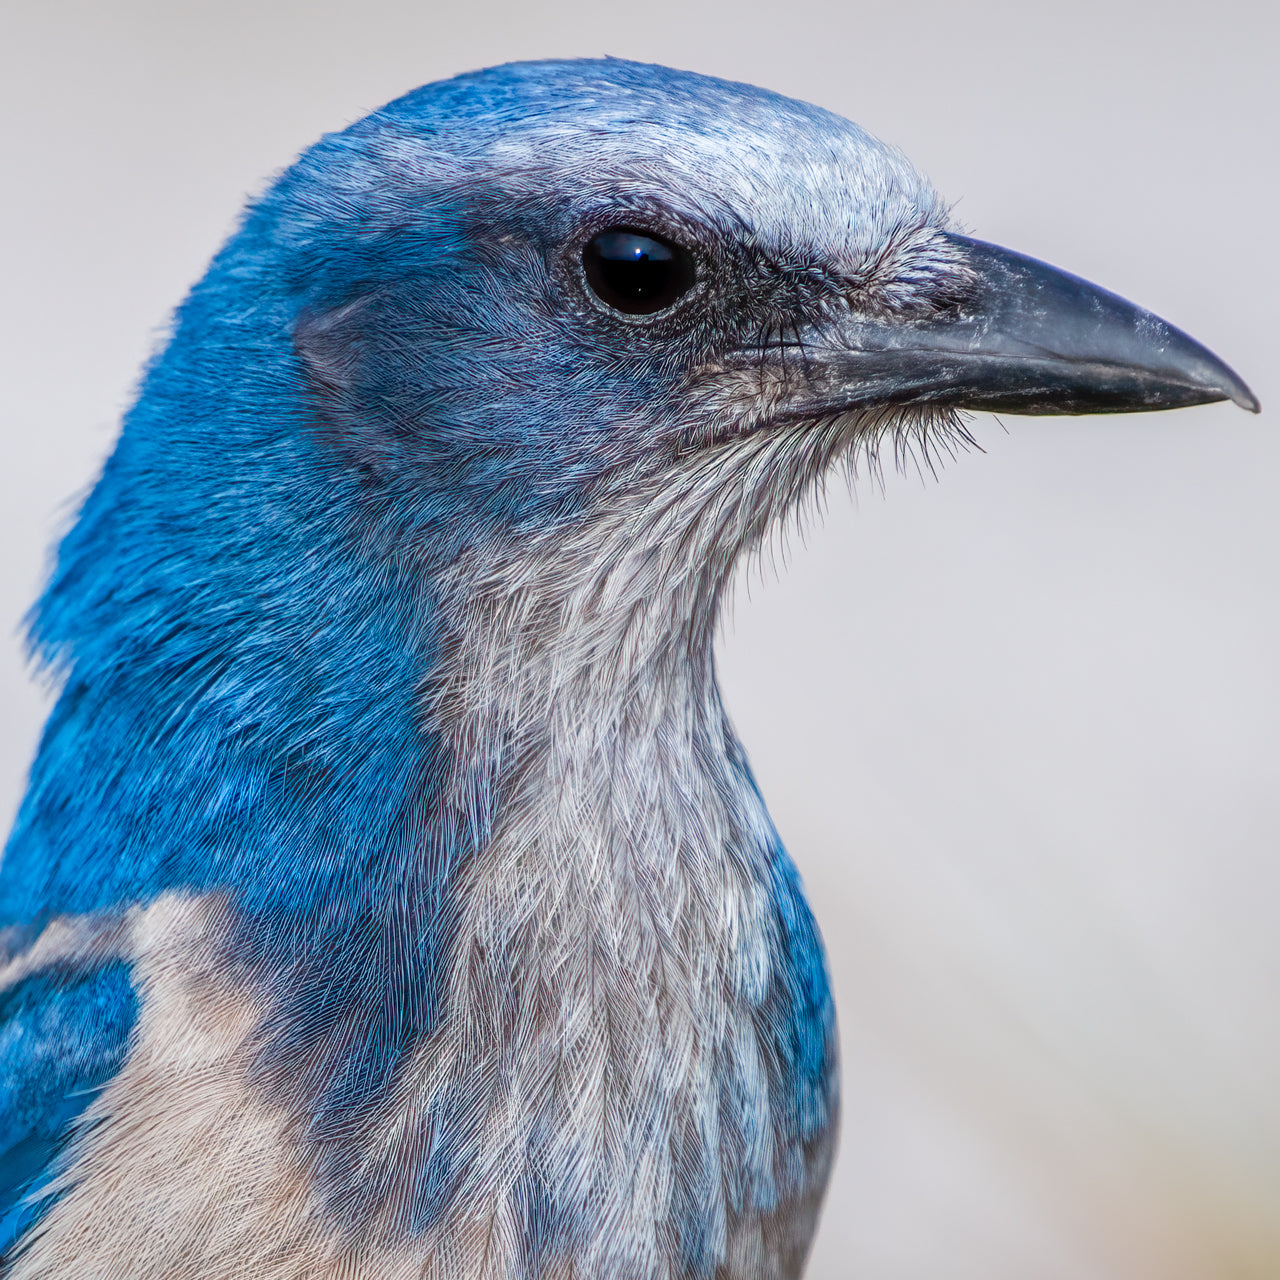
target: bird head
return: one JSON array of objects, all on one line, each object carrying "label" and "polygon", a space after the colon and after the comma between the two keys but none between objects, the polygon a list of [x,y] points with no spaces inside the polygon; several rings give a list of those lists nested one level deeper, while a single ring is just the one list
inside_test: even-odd
[{"label": "bird head", "polygon": [[597,541],[655,532],[637,514],[680,500],[692,513],[740,495],[727,555],[843,452],[953,430],[958,409],[1069,413],[1163,408],[1227,398],[1255,408],[1248,389],[1212,354],[1155,317],[1067,274],[951,231],[947,207],[901,155],[834,114],[757,89],[658,67],[611,61],[516,64],[415,91],[312,150],[263,202],[271,274],[294,290],[288,325],[323,440],[381,510],[395,509],[412,525],[447,512],[463,541],[589,524]]}]

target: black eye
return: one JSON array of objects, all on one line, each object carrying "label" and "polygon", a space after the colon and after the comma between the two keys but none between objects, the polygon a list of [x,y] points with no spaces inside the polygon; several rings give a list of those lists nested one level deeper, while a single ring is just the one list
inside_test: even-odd
[{"label": "black eye", "polygon": [[625,228],[612,228],[595,235],[583,249],[583,264],[588,283],[599,298],[610,306],[624,313],[636,315],[652,314],[668,308],[695,283],[695,270],[692,256],[678,245],[649,234]]}]

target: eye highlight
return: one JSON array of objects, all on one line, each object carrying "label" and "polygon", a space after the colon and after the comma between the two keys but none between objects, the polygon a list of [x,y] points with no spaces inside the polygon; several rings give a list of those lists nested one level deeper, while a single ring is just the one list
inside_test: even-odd
[{"label": "eye highlight", "polygon": [[630,228],[608,228],[597,234],[584,246],[582,258],[586,279],[593,292],[610,307],[628,315],[647,315],[666,310],[693,286],[697,277],[691,253],[680,246],[655,235]]}]

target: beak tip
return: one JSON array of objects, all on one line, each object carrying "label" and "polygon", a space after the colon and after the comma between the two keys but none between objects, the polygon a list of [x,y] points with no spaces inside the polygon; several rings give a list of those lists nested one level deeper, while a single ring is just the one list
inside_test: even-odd
[{"label": "beak tip", "polygon": [[1236,375],[1228,369],[1227,376],[1220,379],[1214,389],[1219,393],[1222,399],[1229,400],[1242,409],[1254,414],[1261,413],[1261,403],[1248,386]]},{"label": "beak tip", "polygon": [[1173,359],[1163,367],[1169,371],[1172,380],[1180,378],[1199,388],[1217,401],[1230,401],[1240,408],[1254,414],[1261,412],[1261,403],[1239,374],[1211,351],[1184,333],[1170,327],[1167,331],[1169,336],[1169,344],[1166,350]]}]

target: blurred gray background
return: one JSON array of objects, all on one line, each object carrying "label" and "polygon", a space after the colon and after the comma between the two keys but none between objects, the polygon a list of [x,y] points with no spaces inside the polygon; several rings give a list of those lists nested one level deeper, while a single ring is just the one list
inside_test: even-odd
[{"label": "blurred gray background", "polygon": [[903,148],[952,200],[969,230],[1069,268],[1159,311],[1235,364],[1271,411],[1256,419],[1224,406],[1135,418],[975,420],[980,448],[930,475],[832,485],[825,516],[770,563],[744,572],[720,651],[728,700],[782,833],[802,869],[828,942],[843,1024],[846,1106],[842,1153],[810,1274],[815,1280],[1271,1280],[1280,1275],[1280,448],[1277,7],[1256,2],[891,3],[475,0],[468,5],[357,0],[9,3],[0,53],[3,135],[0,534],[0,818],[11,815],[47,701],[26,670],[16,628],[40,581],[47,546],[110,447],[119,415],[168,314],[232,225],[244,198],[307,144],[416,84],[507,59],[613,53],[755,82],[838,110]]}]

